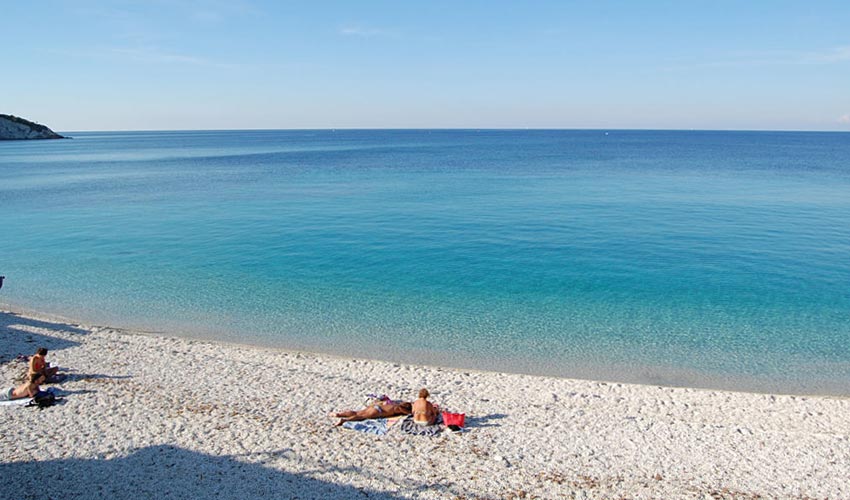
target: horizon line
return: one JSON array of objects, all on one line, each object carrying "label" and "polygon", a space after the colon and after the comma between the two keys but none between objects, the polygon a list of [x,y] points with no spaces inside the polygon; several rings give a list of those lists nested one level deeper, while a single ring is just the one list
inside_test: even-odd
[{"label": "horizon line", "polygon": [[314,127],[312,128],[220,128],[198,129],[191,128],[169,129],[138,129],[82,130],[59,130],[63,134],[74,133],[142,132],[199,132],[278,131],[321,131],[325,132],[346,131],[598,131],[602,132],[615,131],[644,131],[667,132],[783,132],[806,133],[850,133],[850,130],[828,129],[739,129],[731,128],[727,129],[695,128],[611,128],[591,127],[587,128],[575,127],[437,127]]}]

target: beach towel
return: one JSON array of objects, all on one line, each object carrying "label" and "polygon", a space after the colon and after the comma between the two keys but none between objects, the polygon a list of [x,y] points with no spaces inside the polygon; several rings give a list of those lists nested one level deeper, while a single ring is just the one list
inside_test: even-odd
[{"label": "beach towel", "polygon": [[24,406],[33,401],[32,398],[23,398],[19,399],[16,399],[8,401],[0,401],[0,406]]},{"label": "beach towel", "polygon": [[376,435],[385,435],[393,425],[404,417],[390,417],[392,418],[376,419],[372,419],[360,421],[345,422],[341,425],[344,428]]},{"label": "beach towel", "polygon": [[384,435],[389,431],[386,423],[386,419],[371,419],[361,421],[343,422],[342,427],[346,429],[358,431],[376,435]]},{"label": "beach towel", "polygon": [[442,416],[439,414],[436,421],[433,425],[425,426],[414,423],[412,415],[408,415],[400,422],[400,430],[405,433],[414,435],[435,436],[443,430],[442,421]]}]

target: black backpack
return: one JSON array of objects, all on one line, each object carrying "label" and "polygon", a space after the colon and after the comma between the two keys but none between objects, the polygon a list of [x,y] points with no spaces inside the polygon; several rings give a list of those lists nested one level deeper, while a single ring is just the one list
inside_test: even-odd
[{"label": "black backpack", "polygon": [[29,406],[36,406],[40,408],[43,408],[51,406],[55,404],[56,400],[54,393],[45,391],[39,391],[33,398],[33,399]]}]

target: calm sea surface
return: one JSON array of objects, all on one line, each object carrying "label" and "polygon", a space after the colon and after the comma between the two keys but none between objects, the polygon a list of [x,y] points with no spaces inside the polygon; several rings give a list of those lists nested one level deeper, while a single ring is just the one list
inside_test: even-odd
[{"label": "calm sea surface", "polygon": [[221,340],[408,362],[610,380],[784,392],[850,394],[850,133],[816,133],[623,131],[258,131],[75,133],[66,141],[0,142],[0,273],[8,276],[0,302],[100,323]]}]

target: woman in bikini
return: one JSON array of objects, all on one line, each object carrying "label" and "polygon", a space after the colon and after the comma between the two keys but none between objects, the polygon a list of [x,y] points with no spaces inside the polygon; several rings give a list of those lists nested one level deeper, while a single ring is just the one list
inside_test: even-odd
[{"label": "woman in bikini", "polygon": [[48,350],[44,347],[38,347],[36,354],[31,357],[29,365],[28,376],[36,373],[40,373],[44,375],[47,380],[56,375],[59,369],[58,367],[50,367],[50,363],[46,362],[46,357]]},{"label": "woman in bikini", "polygon": [[335,426],[339,426],[348,421],[358,421],[377,418],[387,418],[400,415],[409,415],[412,410],[412,406],[410,402],[402,402],[398,403],[383,401],[371,405],[359,411],[349,410],[336,413],[333,415],[341,419]]},{"label": "woman in bikini", "polygon": [[424,426],[431,425],[435,423],[439,413],[436,407],[430,402],[426,400],[430,395],[429,391],[425,388],[423,388],[419,391],[418,398],[412,405],[413,420],[416,424]]}]

